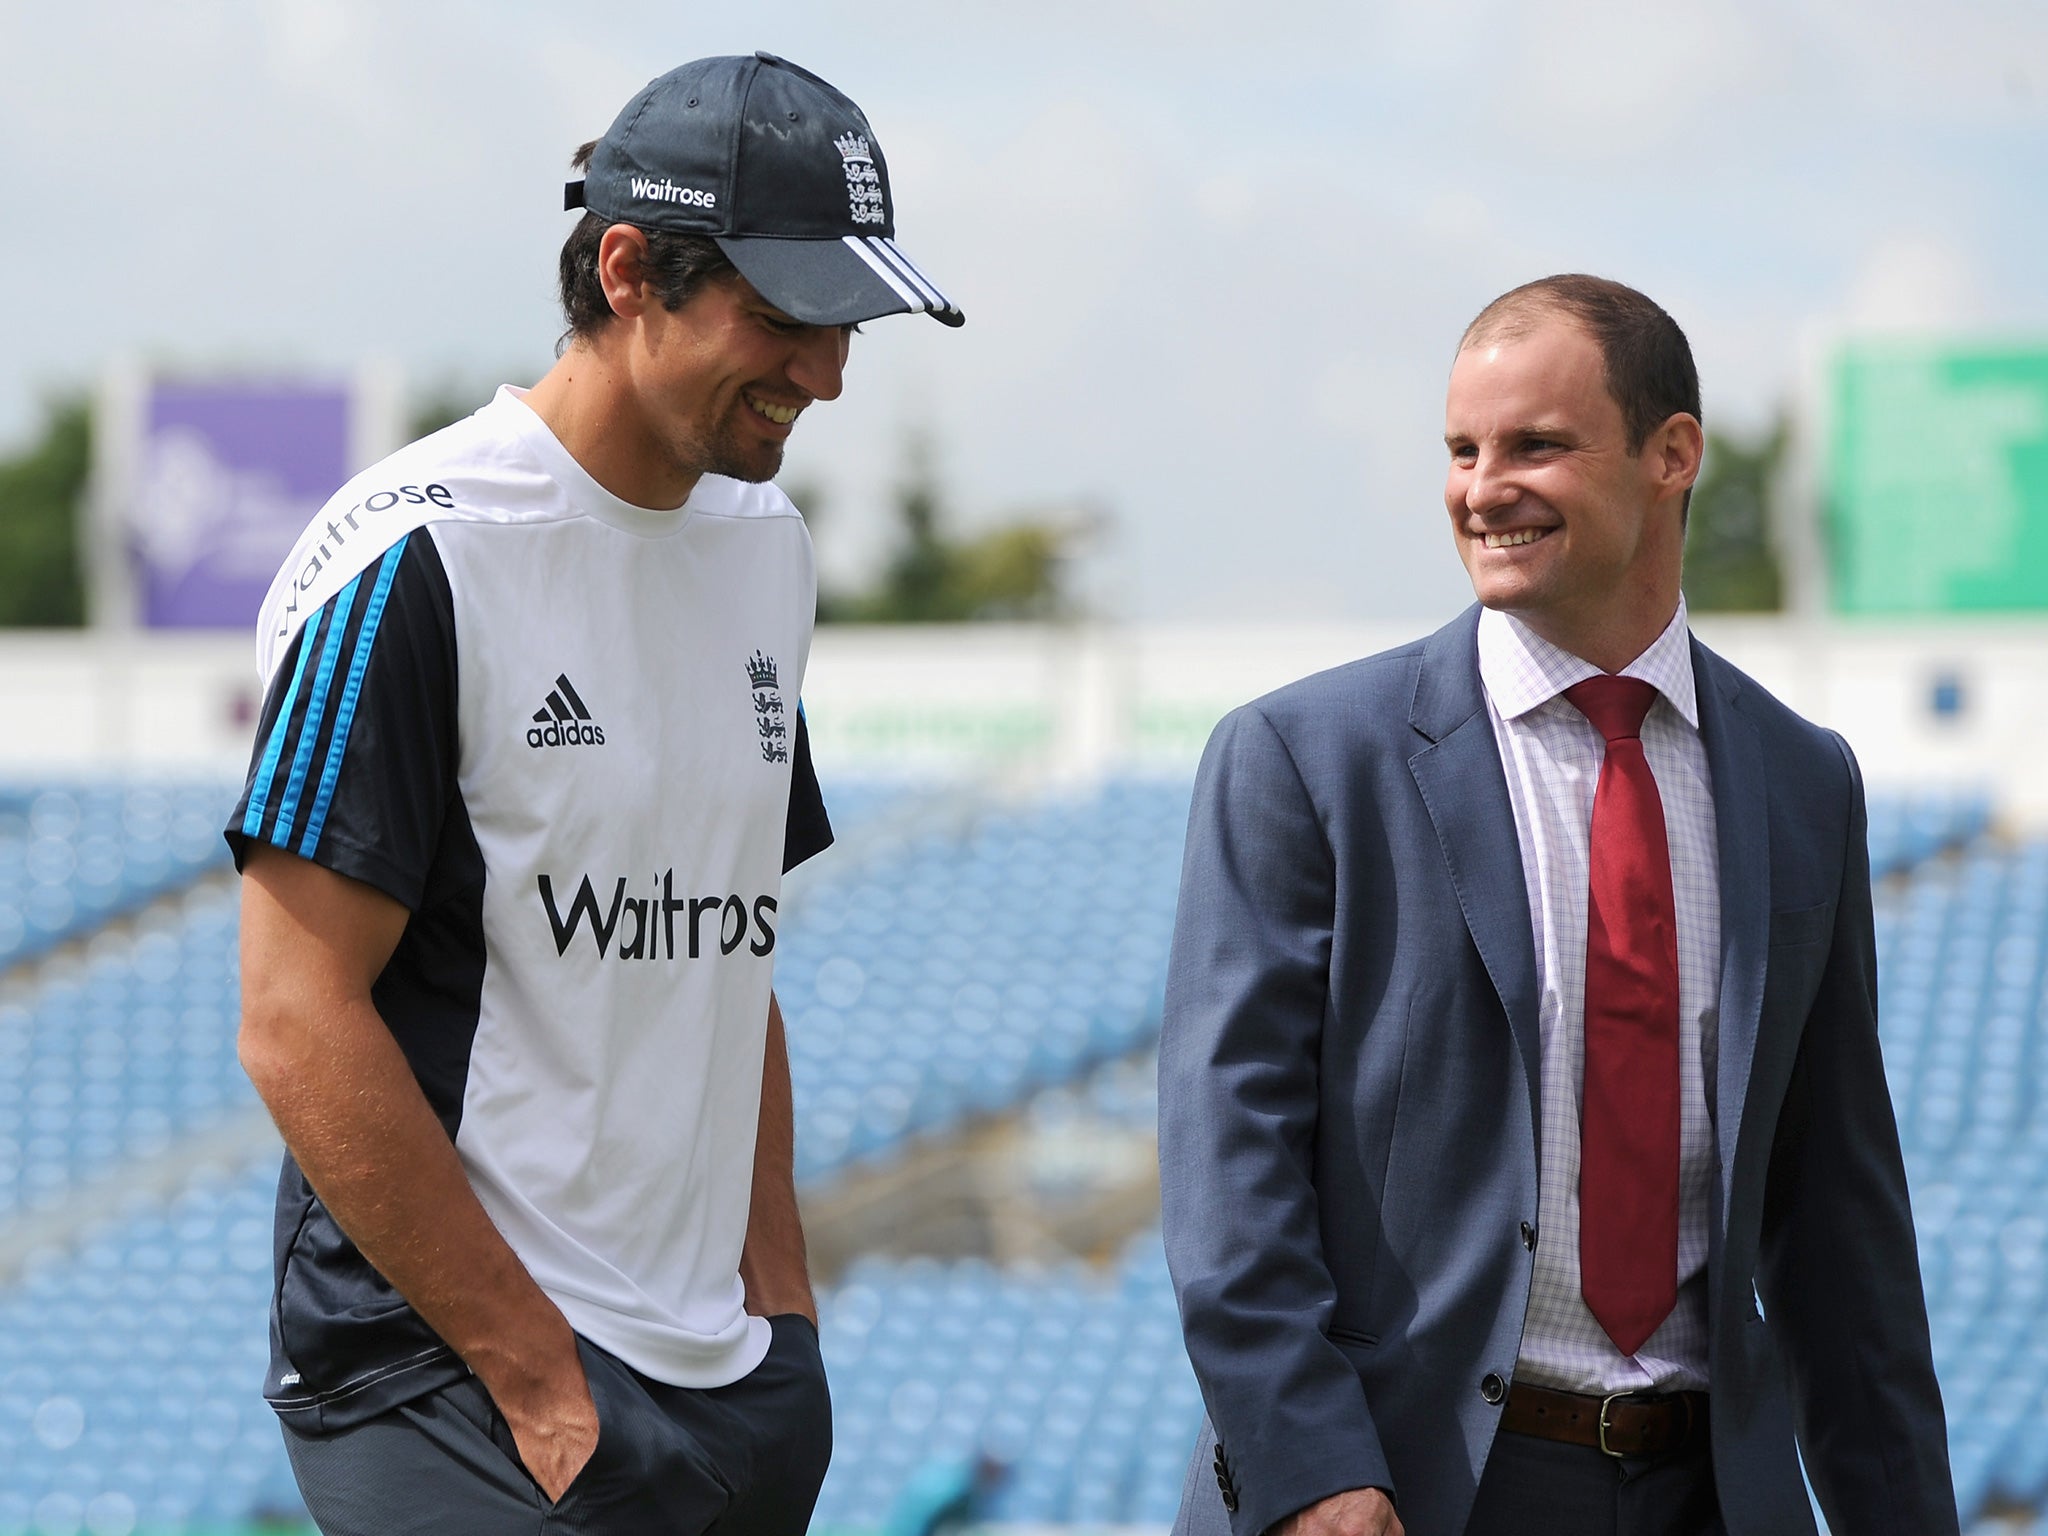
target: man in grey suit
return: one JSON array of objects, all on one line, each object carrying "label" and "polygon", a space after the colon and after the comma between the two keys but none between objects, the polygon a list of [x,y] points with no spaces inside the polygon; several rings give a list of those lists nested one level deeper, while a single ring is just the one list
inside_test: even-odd
[{"label": "man in grey suit", "polygon": [[1703,452],[1697,377],[1683,333],[1655,303],[1618,283],[1568,275],[1504,294],[1467,328],[1449,381],[1446,507],[1479,604],[1426,640],[1301,681],[1233,712],[1214,733],[1197,779],[1169,979],[1161,1064],[1161,1159],[1167,1252],[1209,1418],[1184,1495],[1176,1536],[1660,1536],[1812,1532],[1800,1454],[1836,1536],[1936,1536],[1958,1529],[1903,1168],[1879,1052],[1863,787],[1851,752],[1690,637],[1680,585],[1685,510]]}]

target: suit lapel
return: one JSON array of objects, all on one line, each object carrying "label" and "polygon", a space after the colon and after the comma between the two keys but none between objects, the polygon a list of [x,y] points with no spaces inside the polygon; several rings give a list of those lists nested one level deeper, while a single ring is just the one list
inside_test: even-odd
[{"label": "suit lapel", "polygon": [[1425,641],[1409,723],[1427,743],[1408,762],[1437,837],[1469,931],[1505,1011],[1520,1052],[1530,1094],[1531,1126],[1540,1125],[1540,1032],[1533,933],[1517,835],[1503,769],[1478,671],[1476,632],[1479,609],[1475,607]]},{"label": "suit lapel", "polygon": [[1740,1128],[1758,1031],[1768,957],[1770,897],[1768,791],[1761,746],[1752,723],[1740,708],[1740,678],[1694,639],[1692,647],[1702,738],[1712,779],[1716,821],[1722,946],[1714,1116],[1720,1177],[1720,1210],[1725,1224]]}]

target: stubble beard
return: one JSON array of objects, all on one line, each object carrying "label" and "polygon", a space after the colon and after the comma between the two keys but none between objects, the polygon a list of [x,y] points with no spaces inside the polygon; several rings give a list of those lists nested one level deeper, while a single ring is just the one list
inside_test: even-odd
[{"label": "stubble beard", "polygon": [[709,445],[708,473],[751,483],[760,483],[772,480],[782,467],[785,446],[780,442],[762,440],[746,443],[735,429],[721,430]]},{"label": "stubble beard", "polygon": [[[782,442],[760,439],[748,440],[734,423],[713,423],[695,441],[676,445],[674,455],[677,466],[693,476],[715,475],[749,483],[763,483],[773,480],[783,466],[784,446]],[[742,403],[737,409],[750,409]]]}]

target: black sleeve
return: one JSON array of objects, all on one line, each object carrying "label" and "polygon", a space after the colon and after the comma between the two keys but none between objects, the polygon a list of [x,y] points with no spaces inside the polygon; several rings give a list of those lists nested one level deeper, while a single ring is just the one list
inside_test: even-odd
[{"label": "black sleeve", "polygon": [[791,782],[786,824],[783,868],[784,874],[832,845],[834,837],[813,765],[804,713],[799,702],[791,769]]},{"label": "black sleeve", "polygon": [[383,890],[412,910],[419,908],[441,832],[457,761],[455,630],[451,590],[430,533],[422,528],[394,545],[304,623],[271,682],[256,737],[248,780],[225,834],[240,869],[252,844],[262,840]]}]

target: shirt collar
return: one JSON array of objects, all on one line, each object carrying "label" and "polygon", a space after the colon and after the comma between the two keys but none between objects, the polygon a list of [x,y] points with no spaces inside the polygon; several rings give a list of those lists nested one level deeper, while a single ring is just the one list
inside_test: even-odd
[{"label": "shirt collar", "polygon": [[[1477,641],[1481,680],[1494,707],[1504,719],[1515,719],[1551,701],[1575,683],[1600,674],[1602,669],[1544,640],[1511,614],[1486,608],[1479,618]],[[1649,682],[1694,731],[1699,725],[1695,680],[1691,662],[1686,603],[1681,596],[1673,618],[1654,642],[1619,674]]]},{"label": "shirt collar", "polygon": [[[527,401],[528,389],[502,384],[488,409],[501,411],[512,429],[540,461],[572,509],[622,531],[644,537],[664,537],[679,531],[690,518],[695,490],[682,506],[670,509],[644,508],[614,495],[592,476],[559,439]],[[702,487],[710,477],[703,476],[697,483]]]}]

